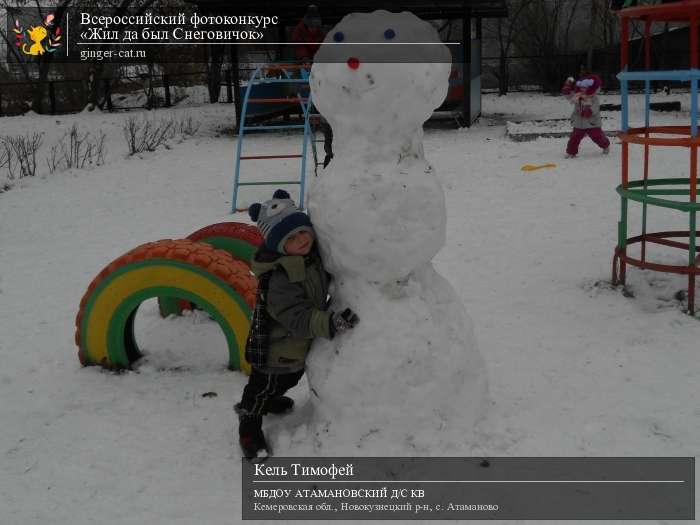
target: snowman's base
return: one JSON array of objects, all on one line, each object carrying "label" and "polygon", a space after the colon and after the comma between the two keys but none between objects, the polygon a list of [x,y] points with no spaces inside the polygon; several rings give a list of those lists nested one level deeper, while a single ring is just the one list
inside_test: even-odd
[{"label": "snowman's base", "polygon": [[313,406],[307,438],[314,446],[313,453],[332,455],[349,451],[359,455],[429,455],[437,453],[462,454],[469,448],[468,441],[477,420],[483,414],[487,385],[485,367],[472,332],[471,323],[460,300],[448,282],[428,264],[395,285],[380,285],[357,279],[346,279],[337,284],[336,297],[339,304],[348,305],[355,311],[362,312],[360,324],[352,330],[330,341],[316,341],[307,361],[309,383],[312,389],[311,402]]}]

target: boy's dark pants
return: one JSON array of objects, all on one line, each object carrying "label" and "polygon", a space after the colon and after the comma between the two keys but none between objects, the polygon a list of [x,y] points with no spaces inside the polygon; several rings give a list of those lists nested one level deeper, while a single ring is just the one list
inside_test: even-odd
[{"label": "boy's dark pants", "polygon": [[304,370],[290,373],[269,374],[253,368],[248,383],[244,389],[240,407],[241,412],[239,430],[239,436],[248,436],[261,430],[262,418],[265,412],[265,405],[268,400],[281,396],[298,383],[304,373]]}]

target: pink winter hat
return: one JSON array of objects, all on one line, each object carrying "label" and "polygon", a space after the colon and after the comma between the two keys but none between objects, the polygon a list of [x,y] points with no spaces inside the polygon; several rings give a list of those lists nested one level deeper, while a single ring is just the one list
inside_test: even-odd
[{"label": "pink winter hat", "polygon": [[577,91],[583,91],[587,95],[593,95],[600,89],[602,85],[602,81],[599,76],[593,74],[589,74],[582,79],[577,81],[575,85],[576,85]]}]

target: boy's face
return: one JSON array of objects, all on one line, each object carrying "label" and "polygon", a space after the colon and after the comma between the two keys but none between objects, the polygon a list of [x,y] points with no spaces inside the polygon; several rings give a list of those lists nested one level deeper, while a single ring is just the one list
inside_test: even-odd
[{"label": "boy's face", "polygon": [[314,235],[309,231],[304,230],[294,234],[288,238],[284,245],[285,252],[289,255],[299,255],[303,256],[308,254],[312,247],[314,240]]}]

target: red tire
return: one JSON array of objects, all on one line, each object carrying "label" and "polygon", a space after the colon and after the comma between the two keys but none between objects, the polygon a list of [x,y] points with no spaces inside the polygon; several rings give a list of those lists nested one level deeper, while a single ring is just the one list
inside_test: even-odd
[{"label": "red tire", "polygon": [[[198,242],[205,243],[227,252],[233,257],[249,265],[252,257],[257,248],[263,243],[263,239],[258,229],[254,226],[247,224],[235,222],[224,222],[207,226],[190,234],[187,239]],[[158,300],[160,316],[165,317],[172,314],[180,315],[183,310],[192,310],[195,306],[190,301],[170,297],[168,298],[163,297]]]}]

